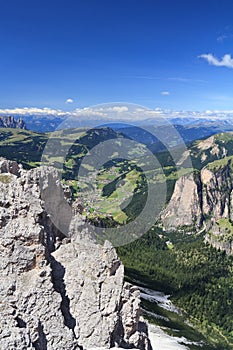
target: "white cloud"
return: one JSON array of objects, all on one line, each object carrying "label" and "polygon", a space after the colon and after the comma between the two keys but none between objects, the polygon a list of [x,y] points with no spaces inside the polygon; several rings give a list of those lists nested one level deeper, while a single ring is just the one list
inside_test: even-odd
[{"label": "white cloud", "polygon": [[68,104],[71,104],[75,101],[73,99],[69,98],[66,100],[67,105]]},{"label": "white cloud", "polygon": [[160,78],[161,77],[157,77],[148,75],[142,75],[140,76],[134,76],[130,78],[133,78],[138,79],[153,80],[159,80]]},{"label": "white cloud", "polygon": [[191,81],[191,79],[189,79],[181,77],[172,77],[167,79],[171,81],[176,81],[186,83]]},{"label": "white cloud", "polygon": [[228,38],[230,36],[223,34],[219,36],[218,35],[217,40],[218,42],[222,42]]},{"label": "white cloud", "polygon": [[67,112],[57,109],[53,109],[46,107],[42,108],[34,107],[25,107],[21,108],[15,107],[17,108],[5,109],[0,109],[0,114],[7,115],[26,115],[24,116],[31,115],[54,115],[61,116],[66,115],[71,113]]},{"label": "white cloud", "polygon": [[79,117],[81,119],[83,117],[89,119],[94,118],[92,119],[99,118],[103,118],[107,116],[107,114],[103,111],[99,109],[95,108],[84,108],[82,109],[77,109],[70,113],[73,117]]},{"label": "white cloud", "polygon": [[175,81],[183,83],[202,83],[206,82],[205,80],[201,79],[193,79],[181,77],[171,77],[167,79],[167,80],[171,81]]},{"label": "white cloud", "polygon": [[168,91],[163,91],[162,90],[161,95],[166,96],[170,95],[170,92]]},{"label": "white cloud", "polygon": [[233,59],[230,54],[226,54],[220,59],[216,58],[214,55],[210,54],[203,54],[198,57],[205,59],[210,65],[219,66],[217,67],[222,67],[233,68]]},{"label": "white cloud", "polygon": [[121,113],[123,112],[127,112],[129,110],[127,106],[115,106],[114,108],[113,106],[113,111]]},{"label": "white cloud", "polygon": [[107,107],[109,106],[103,107],[105,106],[98,108],[99,107],[94,108],[95,110],[100,111],[109,112],[113,112],[122,113],[130,111],[128,110],[130,109],[126,106],[119,106],[115,105],[117,106]]},{"label": "white cloud", "polygon": [[217,38],[217,40],[219,43],[223,43],[226,40],[232,39],[233,37],[233,30],[232,32],[233,27],[231,26],[227,26],[226,28],[225,26],[224,32],[220,33],[219,34]]}]

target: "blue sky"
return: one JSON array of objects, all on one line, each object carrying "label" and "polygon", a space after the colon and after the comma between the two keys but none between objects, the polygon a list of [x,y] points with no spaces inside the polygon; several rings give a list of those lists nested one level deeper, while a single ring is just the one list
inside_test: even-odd
[{"label": "blue sky", "polygon": [[158,107],[179,110],[221,110],[233,109],[233,0],[227,0],[70,0],[63,1],[59,0],[20,0],[0,0],[1,9],[0,14],[0,108],[29,107],[46,107],[70,110],[100,103],[115,101],[123,101],[140,104],[152,108]]}]

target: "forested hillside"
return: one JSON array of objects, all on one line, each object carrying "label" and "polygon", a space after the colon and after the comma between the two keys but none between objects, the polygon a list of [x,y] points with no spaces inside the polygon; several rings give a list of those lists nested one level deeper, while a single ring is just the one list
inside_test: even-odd
[{"label": "forested hillside", "polygon": [[221,252],[210,246],[203,243],[203,236],[189,236],[179,233],[166,233],[155,227],[148,234],[134,242],[126,246],[117,249],[126,268],[126,273],[130,280],[139,280],[144,284],[156,290],[160,290],[168,293],[172,295],[172,300],[182,309],[186,311],[187,316],[195,327],[206,335],[208,339],[220,349],[222,344],[222,349],[232,349],[233,343],[233,257]]}]

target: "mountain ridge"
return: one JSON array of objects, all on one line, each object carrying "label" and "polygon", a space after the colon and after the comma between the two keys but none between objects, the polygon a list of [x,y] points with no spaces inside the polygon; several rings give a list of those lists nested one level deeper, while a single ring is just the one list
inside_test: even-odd
[{"label": "mountain ridge", "polygon": [[[0,257],[1,281],[0,294],[1,298],[0,317],[0,349],[25,350],[23,349],[82,350],[97,346],[105,348],[115,347],[136,348],[143,350],[152,350],[147,334],[147,327],[141,317],[139,290],[128,283],[124,282],[124,268],[111,244],[106,241],[103,247],[94,241],[90,232],[85,231],[83,218],[77,213],[71,219],[70,193],[68,187],[61,184],[55,168],[41,167],[27,171],[15,162],[0,158],[0,218]],[[53,222],[61,222],[58,229]]]},{"label": "mountain ridge", "polygon": [[26,124],[24,120],[22,118],[16,119],[12,116],[0,116],[0,128],[11,128],[22,129],[26,130]]}]

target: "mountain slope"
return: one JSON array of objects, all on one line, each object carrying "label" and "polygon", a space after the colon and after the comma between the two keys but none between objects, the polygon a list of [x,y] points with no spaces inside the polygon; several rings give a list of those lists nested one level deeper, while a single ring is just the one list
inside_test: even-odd
[{"label": "mountain slope", "polygon": [[[196,141],[189,145],[188,149],[193,165],[194,169],[200,169],[209,163],[219,159],[221,159],[227,156],[233,156],[233,132],[227,132],[225,133],[220,133],[204,139]],[[185,159],[188,157],[184,155],[183,156],[182,166],[185,166]]]},{"label": "mountain slope", "polygon": [[29,168],[37,166],[40,164],[45,145],[50,139],[50,144],[54,145],[52,150],[53,162],[58,161],[63,153],[64,149],[68,149],[69,151],[67,157],[81,158],[85,154],[93,147],[97,144],[106,140],[119,137],[120,134],[108,128],[98,129],[69,129],[58,131],[51,133],[37,133],[32,131],[7,128],[0,128],[0,156],[5,157],[8,159],[17,161],[23,164],[24,168]]}]

